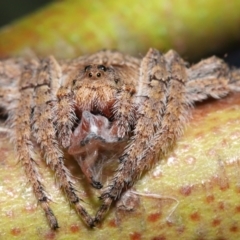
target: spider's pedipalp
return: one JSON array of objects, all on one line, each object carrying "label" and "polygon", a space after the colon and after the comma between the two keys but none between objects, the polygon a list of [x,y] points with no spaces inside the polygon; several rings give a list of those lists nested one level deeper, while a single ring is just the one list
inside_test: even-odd
[{"label": "spider's pedipalp", "polygon": [[74,110],[74,100],[71,95],[72,95],[71,89],[67,86],[63,86],[58,90],[57,97],[56,112],[54,122],[56,123],[56,127],[59,141],[64,148],[67,148],[70,144],[70,139],[72,132],[72,130],[76,117]]},{"label": "spider's pedipalp", "polygon": [[55,68],[57,63],[52,57],[42,60],[35,89],[35,106],[33,114],[33,126],[34,136],[40,145],[47,163],[52,169],[55,173],[56,178],[60,186],[65,193],[70,203],[73,204],[77,211],[82,217],[85,222],[88,226],[92,226],[92,220],[80,203],[81,199],[77,196],[77,191],[74,185],[74,182],[68,170],[64,165],[64,158],[63,153],[59,147],[56,137],[56,131],[53,124],[56,106],[55,96],[52,94],[52,90],[51,86],[54,86],[58,84],[52,84],[53,78],[56,74]]},{"label": "spider's pedipalp", "polygon": [[[72,129],[76,119],[75,111],[74,107],[75,103],[73,96],[72,89],[72,82],[74,81],[76,73],[75,72],[76,70],[74,66],[63,66],[59,67],[58,63],[53,58],[53,73],[55,68],[59,72],[57,74],[59,82],[53,85],[59,87],[56,92],[55,97],[56,102],[54,112],[55,110],[54,119],[54,123],[56,127],[58,139],[62,147],[65,148],[69,147],[70,143],[70,138],[72,133]],[[64,68],[64,70],[61,69]]]},{"label": "spider's pedipalp", "polygon": [[136,109],[134,108],[134,104],[132,100],[132,96],[136,91],[135,87],[125,84],[117,94],[116,99],[116,101],[113,107],[114,116],[117,121],[118,130],[117,134],[119,138],[124,138],[126,134],[127,134],[131,131],[131,127],[133,127],[135,123],[136,119]]}]

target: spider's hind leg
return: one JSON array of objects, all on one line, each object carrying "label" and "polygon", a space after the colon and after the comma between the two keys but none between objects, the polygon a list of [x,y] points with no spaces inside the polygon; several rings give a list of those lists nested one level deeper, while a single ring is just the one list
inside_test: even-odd
[{"label": "spider's hind leg", "polygon": [[188,80],[186,84],[186,94],[189,102],[201,101],[209,97],[212,97],[217,99],[223,97],[229,93],[231,89],[235,91],[239,89],[239,81],[236,79],[234,79],[234,72],[231,72],[228,66],[223,60],[216,57],[211,57],[206,59],[205,59],[187,69],[187,74]]},{"label": "spider's hind leg", "polygon": [[35,106],[33,114],[33,126],[34,136],[41,147],[42,152],[44,152],[44,156],[48,165],[50,166],[55,173],[56,178],[59,185],[65,193],[70,203],[74,206],[76,210],[81,216],[83,220],[88,226],[92,226],[92,219],[81,204],[81,200],[77,194],[77,190],[75,186],[73,178],[64,164],[64,158],[63,153],[59,146],[56,136],[56,130],[54,125],[54,121],[56,120],[57,103],[56,94],[58,88],[60,84],[61,70],[57,62],[53,57],[49,57],[49,58],[42,60],[39,73],[38,74],[37,83],[35,89]]}]

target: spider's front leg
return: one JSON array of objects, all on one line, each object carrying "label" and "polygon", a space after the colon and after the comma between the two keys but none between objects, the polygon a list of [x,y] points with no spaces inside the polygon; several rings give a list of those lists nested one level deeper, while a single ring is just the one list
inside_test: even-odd
[{"label": "spider's front leg", "polygon": [[31,118],[32,108],[34,104],[33,97],[34,89],[36,82],[35,83],[37,72],[39,66],[38,62],[32,62],[25,66],[22,73],[20,80],[19,92],[20,96],[14,108],[10,110],[9,121],[13,128],[13,135],[12,137],[15,143],[16,149],[18,156],[19,160],[23,166],[27,177],[32,186],[35,195],[40,205],[43,209],[48,220],[50,226],[54,229],[58,228],[58,223],[56,218],[49,205],[50,200],[47,195],[44,189],[38,169],[36,162],[36,156],[33,150],[34,146],[31,140]]},{"label": "spider's front leg", "polygon": [[59,88],[61,76],[61,70],[57,62],[52,56],[47,59],[42,60],[40,70],[38,76],[37,83],[35,89],[35,106],[33,114],[33,127],[34,135],[37,141],[40,145],[43,152],[44,152],[44,156],[47,162],[55,173],[55,175],[60,186],[65,193],[70,203],[74,206],[76,210],[82,217],[82,218],[88,226],[92,226],[92,219],[83,207],[81,203],[81,199],[78,197],[74,182],[68,170],[64,165],[64,158],[63,153],[60,148],[58,142],[56,138],[56,132],[54,124],[55,117],[57,109],[58,109],[56,95],[58,87]]},{"label": "spider's front leg", "polygon": [[134,134],[131,142],[120,159],[120,164],[116,173],[111,182],[103,192],[101,196],[103,203],[96,215],[95,220],[95,224],[101,220],[113,201],[118,199],[124,189],[132,185],[145,169],[149,168],[159,156],[159,153],[164,154],[182,132],[183,127],[186,117],[188,107],[188,103],[186,97],[185,83],[187,78],[184,63],[176,53],[172,51],[163,56],[156,49],[150,49],[146,56],[142,60],[140,68],[140,76],[139,83],[135,97],[134,103],[138,109],[137,111],[138,119],[135,127]]},{"label": "spider's front leg", "polygon": [[0,116],[12,111],[16,106],[20,97],[19,89],[18,88],[19,82],[21,79],[21,75],[22,67],[26,64],[23,60],[19,59],[7,59],[5,60],[0,61]]}]

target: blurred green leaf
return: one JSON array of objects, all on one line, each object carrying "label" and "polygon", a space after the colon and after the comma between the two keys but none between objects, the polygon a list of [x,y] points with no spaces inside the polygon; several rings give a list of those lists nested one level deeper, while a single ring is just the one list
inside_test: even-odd
[{"label": "blurred green leaf", "polygon": [[109,1],[66,0],[64,1],[58,1],[27,17],[1,29],[0,34],[0,56],[25,54],[30,51],[42,56],[53,54],[58,57],[65,58],[71,58],[80,55],[96,51],[103,48],[114,48],[132,54],[144,53],[150,46],[165,51],[171,48],[176,50],[181,54],[187,58],[197,58],[209,52],[213,53],[240,39],[240,0],[227,1],[223,0],[198,0],[194,1],[184,0],[141,1],[135,0],[129,1],[125,0],[119,1]]}]

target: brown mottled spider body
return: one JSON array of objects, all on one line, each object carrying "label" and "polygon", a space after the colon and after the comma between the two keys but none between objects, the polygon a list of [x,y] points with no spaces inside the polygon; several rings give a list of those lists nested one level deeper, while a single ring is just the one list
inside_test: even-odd
[{"label": "brown mottled spider body", "polygon": [[[181,134],[188,116],[189,107],[193,102],[202,100],[210,96],[216,98],[224,96],[233,89],[239,91],[239,70],[230,71],[227,65],[219,59],[213,57],[188,68],[185,62],[173,50],[164,55],[151,48],[143,59],[139,59],[124,55],[118,52],[102,51],[95,54],[70,61],[57,62],[53,57],[40,60],[7,59],[0,62],[0,106],[9,116],[9,123],[13,127],[12,135],[19,158],[32,185],[34,193],[45,214],[52,229],[58,228],[57,220],[49,206],[49,199],[45,191],[38,172],[37,161],[34,151],[33,138],[39,145],[47,163],[55,173],[57,180],[70,202],[88,226],[93,227],[101,220],[113,201],[117,200],[125,189],[133,185],[142,172],[152,166],[155,161],[167,151]],[[93,186],[97,188],[102,188],[102,184],[92,170],[101,155],[116,152],[115,147],[123,147],[127,144],[126,148],[120,154],[118,167],[109,185],[104,187],[101,196],[102,204],[94,219],[86,212],[78,195],[71,176],[68,170],[64,165],[63,149],[68,149],[69,153],[75,156],[84,173]]]}]

